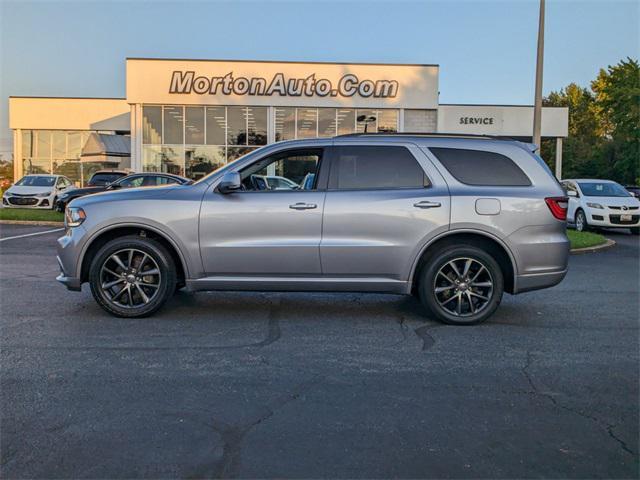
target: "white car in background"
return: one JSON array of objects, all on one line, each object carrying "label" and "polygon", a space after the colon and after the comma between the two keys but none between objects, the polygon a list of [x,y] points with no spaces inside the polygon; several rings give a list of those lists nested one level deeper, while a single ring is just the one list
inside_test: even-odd
[{"label": "white car in background", "polygon": [[562,182],[569,198],[567,217],[568,223],[573,225],[577,231],[585,231],[591,227],[614,228],[630,228],[631,232],[636,235],[640,234],[640,201],[618,183],[609,180],[591,179],[567,179]]},{"label": "white car in background", "polygon": [[26,175],[4,192],[2,200],[3,207],[16,208],[34,208],[51,209],[54,207],[57,197],[64,191],[75,189],[73,183],[66,177],[61,175],[39,174],[34,174],[30,175]]}]

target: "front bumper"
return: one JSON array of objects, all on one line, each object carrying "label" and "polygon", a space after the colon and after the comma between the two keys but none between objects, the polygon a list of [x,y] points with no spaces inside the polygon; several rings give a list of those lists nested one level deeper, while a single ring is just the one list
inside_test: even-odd
[{"label": "front bumper", "polygon": [[34,208],[49,209],[53,208],[52,201],[52,197],[33,197],[29,196],[25,197],[9,196],[3,196],[2,201],[3,207],[8,208]]},{"label": "front bumper", "polygon": [[[589,209],[586,213],[587,217],[587,221],[590,226],[609,228],[619,228],[640,227],[640,212],[637,210],[629,210],[627,211],[619,210]],[[624,214],[630,216],[631,220],[622,220]]]},{"label": "front bumper", "polygon": [[70,290],[75,291],[80,291],[82,282],[79,261],[81,257],[82,249],[83,244],[81,240],[85,237],[86,232],[82,226],[67,229],[64,235],[57,240],[57,260],[61,273],[56,279]]}]

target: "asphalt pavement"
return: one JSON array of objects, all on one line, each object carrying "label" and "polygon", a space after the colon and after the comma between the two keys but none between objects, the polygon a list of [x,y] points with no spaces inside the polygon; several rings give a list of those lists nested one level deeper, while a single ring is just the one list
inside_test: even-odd
[{"label": "asphalt pavement", "polygon": [[0,477],[5,478],[318,478],[638,478],[639,396],[639,239],[626,233],[606,232],[619,244],[608,251],[571,257],[569,275],[555,288],[505,298],[496,315],[482,326],[447,327],[425,317],[416,299],[389,295],[275,293],[179,293],[153,318],[130,320],[109,317],[94,302],[86,284],[81,293],[68,292],[54,280],[58,272],[53,250],[59,232],[9,239],[54,228],[0,225]]}]

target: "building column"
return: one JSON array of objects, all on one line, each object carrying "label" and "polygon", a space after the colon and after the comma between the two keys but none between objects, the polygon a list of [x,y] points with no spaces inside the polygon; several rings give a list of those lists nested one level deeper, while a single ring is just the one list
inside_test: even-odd
[{"label": "building column", "polygon": [[562,179],[562,159],[563,137],[556,137],[556,144],[555,167],[555,174],[557,179],[560,180]]},{"label": "building column", "polygon": [[399,113],[399,117],[398,124],[399,122],[398,128],[398,132],[402,133],[405,129],[404,122],[404,117],[405,111],[404,109],[400,109]]},{"label": "building column", "polygon": [[131,113],[130,117],[131,125],[131,163],[130,168],[136,172],[141,172],[143,168],[142,155],[142,137],[143,133],[142,128],[142,106],[139,104],[133,104],[131,107]]},{"label": "building column", "polygon": [[23,174],[23,170],[22,153],[23,149],[22,142],[22,129],[15,129],[13,132],[13,160],[14,182],[22,178]]}]

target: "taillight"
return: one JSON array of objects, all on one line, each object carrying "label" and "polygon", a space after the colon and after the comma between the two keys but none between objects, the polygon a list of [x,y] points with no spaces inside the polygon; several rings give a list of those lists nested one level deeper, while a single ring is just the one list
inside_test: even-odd
[{"label": "taillight", "polygon": [[568,201],[568,197],[546,197],[545,201],[551,212],[554,217],[559,220],[566,221],[567,217]]}]

